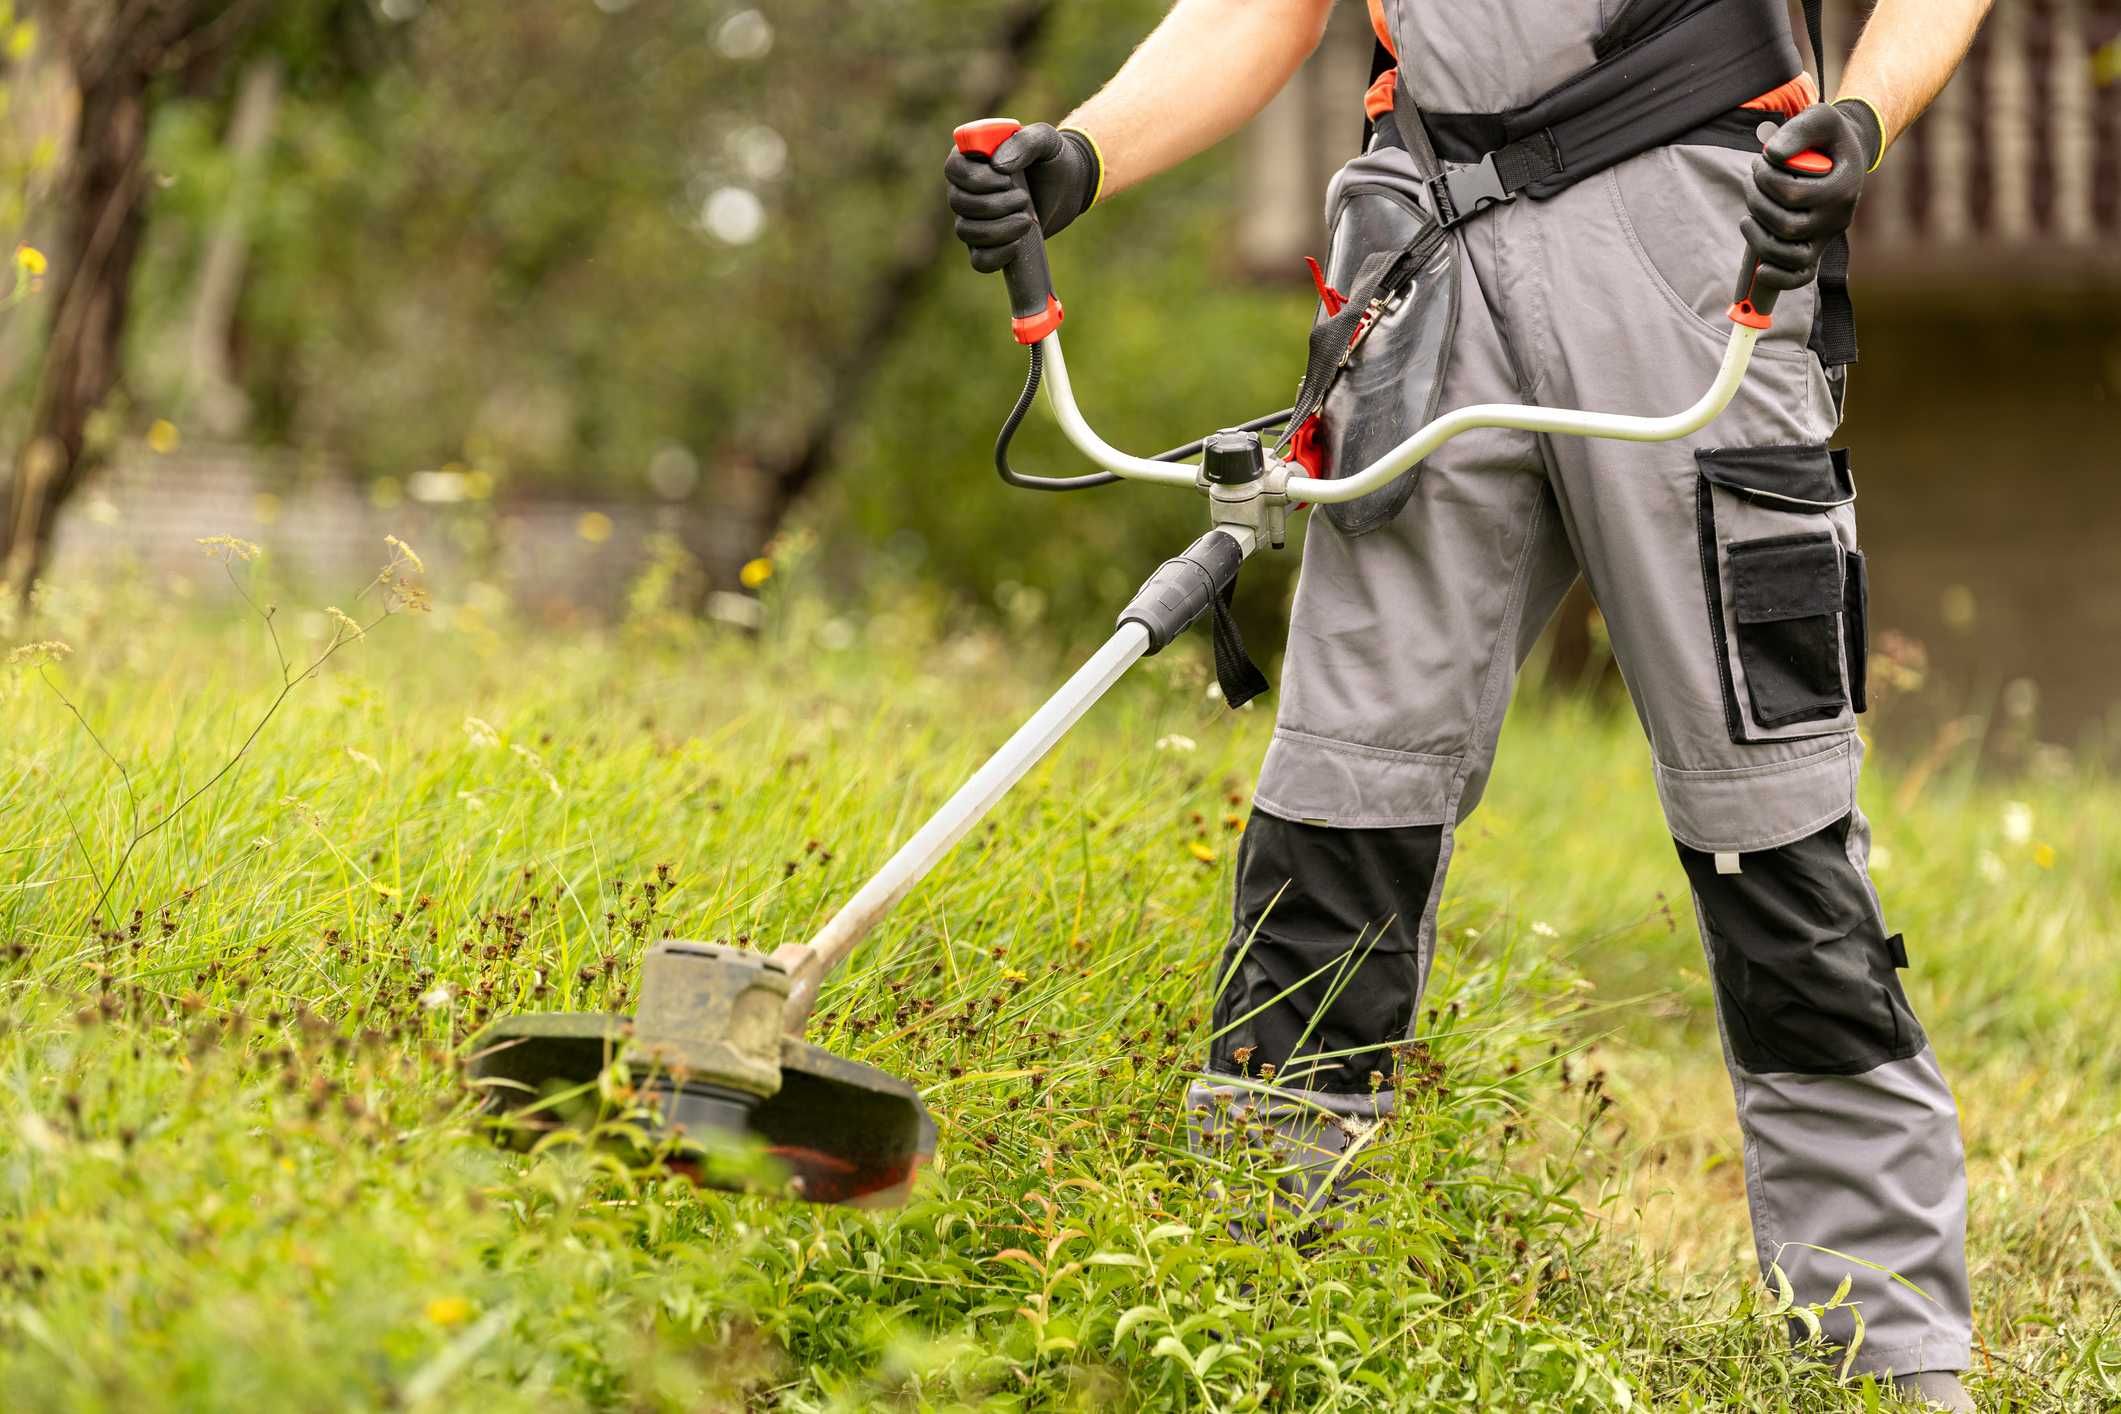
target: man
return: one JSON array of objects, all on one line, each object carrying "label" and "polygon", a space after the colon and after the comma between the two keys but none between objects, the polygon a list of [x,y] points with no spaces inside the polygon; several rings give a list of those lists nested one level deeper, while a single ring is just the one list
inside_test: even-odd
[{"label": "man", "polygon": [[[1414,474],[1396,514],[1359,534],[1314,515],[1306,536],[1277,721],[1241,854],[1210,1075],[1280,1079],[1269,1115],[1295,1131],[1320,1111],[1362,1119],[1390,1109],[1389,1047],[1411,1033],[1454,829],[1480,798],[1520,660],[1579,572],[1588,577],[1654,757],[1656,781],[1705,936],[1741,1128],[1752,1218],[1762,1262],[1780,1264],[1803,1302],[1826,1302],[1847,1274],[1867,1325],[1855,1364],[1947,1409],[1973,1408],[1960,1382],[1970,1344],[1963,1158],[1954,1102],[1898,982],[1903,944],[1888,931],[1867,875],[1868,826],[1855,805],[1863,667],[1862,569],[1845,460],[1827,450],[1853,349],[1842,242],[1866,174],[1941,88],[1966,52],[1988,0],[1879,0],[1832,103],[1820,103],[1777,0],[1369,0],[1373,25],[1395,65],[1365,96],[1375,140],[1449,163],[1460,181],[1429,188],[1459,247],[1460,306],[1440,403],[1518,402],[1661,413],[1692,402],[1716,362],[1739,229],[1759,262],[1752,286],[1789,291],[1734,403],[1696,438],[1653,446],[1487,430],[1451,441]],[[1318,43],[1332,0],[1181,0],[1111,82],[1061,126],[1027,127],[985,162],[950,158],[950,201],[977,269],[1002,269],[1036,220],[1052,236],[1106,197],[1198,153],[1257,114]]]}]

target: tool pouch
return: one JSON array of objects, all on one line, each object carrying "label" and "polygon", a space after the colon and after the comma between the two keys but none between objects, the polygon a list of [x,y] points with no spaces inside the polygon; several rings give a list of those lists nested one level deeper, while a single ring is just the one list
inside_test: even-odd
[{"label": "tool pouch", "polygon": [[[1343,168],[1330,186],[1327,207],[1329,246],[1307,364],[1285,453],[1321,478],[1350,475],[1367,466],[1430,420],[1436,413],[1459,310],[1459,246],[1437,222],[1414,157],[1401,147],[1375,142]],[[1321,507],[1346,535],[1364,533],[1392,519],[1407,502],[1420,470],[1416,466],[1391,483],[1354,501]]]}]

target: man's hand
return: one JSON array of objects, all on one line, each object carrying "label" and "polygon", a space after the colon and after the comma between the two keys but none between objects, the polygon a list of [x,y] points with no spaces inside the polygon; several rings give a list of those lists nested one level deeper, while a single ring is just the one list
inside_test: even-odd
[{"label": "man's hand", "polygon": [[[1023,127],[995,150],[991,161],[953,150],[945,165],[949,207],[956,214],[955,235],[969,248],[972,266],[984,274],[1006,267],[1035,226],[1047,237],[1057,234],[1091,206],[1100,190],[1101,165],[1094,144],[1080,131],[1057,129],[1046,123]],[[1015,174],[1022,173],[1029,191],[1014,183]]]},{"label": "man's hand", "polygon": [[[1874,117],[1862,103],[1847,101],[1836,105],[1814,104],[1781,125],[1754,164],[1747,214],[1740,227],[1759,264],[1752,283],[1779,290],[1799,288],[1813,280],[1828,242],[1850,226],[1867,172],[1875,164],[1883,141]],[[1807,149],[1823,153],[1834,165],[1825,174],[1807,175],[1788,164]]]}]

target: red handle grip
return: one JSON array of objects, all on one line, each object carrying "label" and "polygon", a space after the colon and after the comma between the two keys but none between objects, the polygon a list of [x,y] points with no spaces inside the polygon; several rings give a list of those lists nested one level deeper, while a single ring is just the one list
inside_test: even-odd
[{"label": "red handle grip", "polygon": [[[1054,292],[1041,234],[1035,228],[1022,242],[1022,250],[1003,271],[1012,306],[1012,334],[1021,344],[1035,344],[1058,328],[1065,314]],[[1023,127],[1011,118],[986,118],[960,125],[953,130],[953,140],[958,152],[991,160],[1000,146]],[[1020,172],[1013,179],[1020,188],[1028,185]]]},{"label": "red handle grip", "polygon": [[[1748,247],[1738,283],[1736,298],[1726,314],[1735,323],[1762,330],[1771,327],[1773,310],[1780,292],[1773,288],[1756,288],[1756,279],[1760,262],[1756,254]],[[1787,170],[1814,177],[1827,175],[1833,171],[1834,163],[1828,155],[1815,149],[1807,149],[1785,160],[1769,159]]]},{"label": "red handle grip", "polygon": [[954,129],[953,139],[958,152],[983,156],[991,159],[998,147],[1023,127],[1017,120],[1006,118],[986,118],[963,124]]}]

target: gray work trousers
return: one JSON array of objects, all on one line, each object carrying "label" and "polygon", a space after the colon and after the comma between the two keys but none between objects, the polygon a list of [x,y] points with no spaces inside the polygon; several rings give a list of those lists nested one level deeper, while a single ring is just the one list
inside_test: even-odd
[{"label": "gray work trousers", "polygon": [[[1805,341],[1815,296],[1787,294],[1733,405],[1699,434],[1658,446],[1483,430],[1448,443],[1419,470],[1403,510],[1376,530],[1350,537],[1314,511],[1306,535],[1277,717],[1240,863],[1237,908],[1210,1072],[1254,1077],[1275,1066],[1284,1117],[1314,1108],[1360,1119],[1390,1105],[1388,1046],[1408,1035],[1430,962],[1453,829],[1480,799],[1520,662],[1579,572],[1588,578],[1649,745],[1654,783],[1694,890],[1743,1137],[1744,1168],[1759,1256],[1788,1273],[1801,1302],[1826,1302],[1846,1274],[1867,1326],[1857,1365],[1882,1372],[1965,1368],[1970,1344],[1963,1157],[1954,1101],[1897,980],[1903,946],[1887,932],[1867,873],[1868,829],[1854,801],[1862,748],[1853,726],[1863,675],[1862,572],[1847,465],[1825,446],[1838,420],[1837,397]],[[1749,154],[1714,146],[1671,146],[1642,154],[1544,201],[1515,200],[1460,226],[1462,299],[1441,405],[1510,401],[1653,414],[1686,407],[1706,386],[1723,352]],[[1311,1123],[1312,1139],[1329,1155],[1345,1129]],[[1853,1326],[1844,1312],[1828,1328],[1846,1343]]]}]

